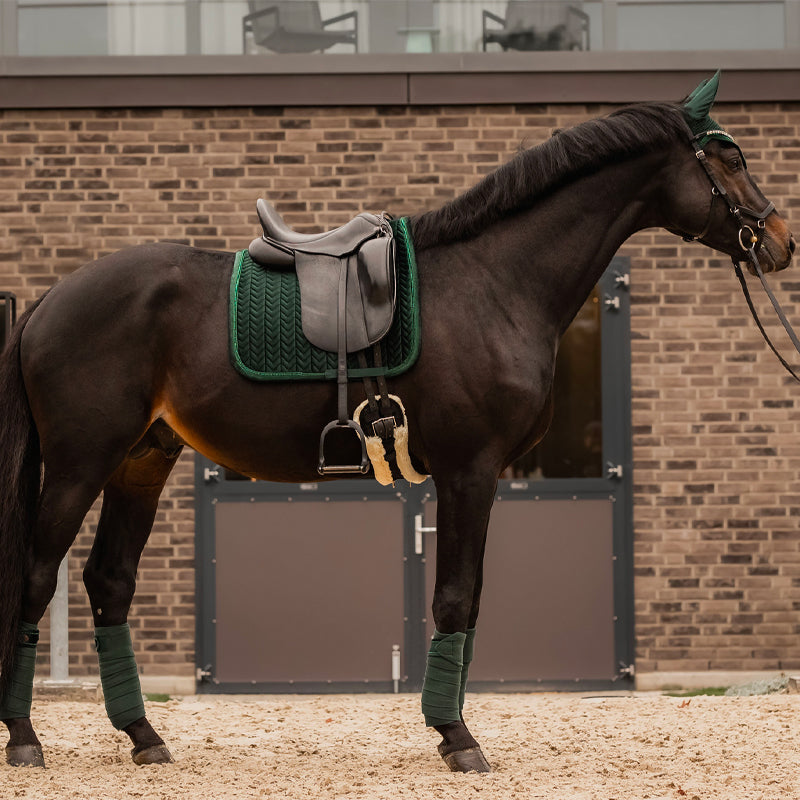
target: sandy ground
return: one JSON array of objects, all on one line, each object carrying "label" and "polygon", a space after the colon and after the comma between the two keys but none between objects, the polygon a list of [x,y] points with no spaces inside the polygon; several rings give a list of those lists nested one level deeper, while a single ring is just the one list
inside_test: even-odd
[{"label": "sandy ground", "polygon": [[362,798],[370,800],[477,798],[504,800],[512,798],[568,798],[578,800],[714,800],[800,799],[800,695],[674,698],[649,693],[595,698],[569,694],[504,695],[468,695],[468,721],[495,771],[489,775],[450,774],[436,752],[437,735],[420,720],[418,695],[276,696],[248,699],[201,697],[146,704],[148,716],[170,747],[177,763],[166,766],[136,767],[129,758],[129,740],[109,726],[101,703],[45,700],[35,704],[33,718],[45,751],[47,769],[0,767],[0,799],[55,800],[74,798],[209,798],[215,800],[226,798]]}]

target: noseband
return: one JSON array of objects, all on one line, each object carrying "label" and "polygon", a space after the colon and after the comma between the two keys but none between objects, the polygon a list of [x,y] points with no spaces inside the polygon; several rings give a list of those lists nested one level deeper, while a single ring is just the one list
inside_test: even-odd
[{"label": "noseband", "polygon": [[[729,195],[714,173],[703,149],[699,147],[695,151],[695,155],[705,172],[711,184],[712,199],[705,228],[701,234],[693,237],[689,236],[683,237],[685,241],[702,241],[709,231],[713,212],[714,201],[718,196],[723,199],[739,227],[738,234],[739,245],[753,267],[783,326],[796,350],[800,353],[800,341],[788,321],[782,309],[766,281],[757,256],[757,249],[761,246],[766,226],[766,219],[776,208],[771,201],[760,211],[756,211],[746,206],[736,204]],[[780,354],[764,329],[751,298],[741,266],[741,261],[732,256],[733,266],[749,309],[758,328],[767,344],[787,371],[800,383],[800,377]],[[690,140],[695,148],[699,140],[712,134],[721,134],[730,138],[724,130],[710,130],[699,134]],[[755,224],[755,229],[745,221],[745,216]]]}]

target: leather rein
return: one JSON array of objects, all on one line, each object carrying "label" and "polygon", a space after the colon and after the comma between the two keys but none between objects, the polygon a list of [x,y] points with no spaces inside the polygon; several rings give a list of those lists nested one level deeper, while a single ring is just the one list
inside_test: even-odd
[{"label": "leather rein", "polygon": [[[759,212],[744,206],[737,205],[731,198],[714,173],[703,149],[697,146],[697,141],[713,133],[728,135],[723,131],[710,130],[703,132],[692,138],[691,143],[696,148],[695,155],[705,172],[712,186],[712,200],[706,225],[702,233],[696,236],[683,236],[685,241],[701,241],[707,234],[711,224],[714,200],[720,196],[725,202],[739,227],[738,238],[739,244],[755,271],[779,319],[796,350],[800,353],[800,342],[775,296],[767,283],[757,255],[757,248],[761,247],[766,225],[766,219],[776,208],[771,201]],[[747,304],[755,322],[766,343],[786,370],[800,383],[800,377],[779,352],[768,335],[758,315],[751,297],[741,266],[741,261],[732,256],[733,266]],[[746,216],[755,224],[755,229],[745,221]]]}]

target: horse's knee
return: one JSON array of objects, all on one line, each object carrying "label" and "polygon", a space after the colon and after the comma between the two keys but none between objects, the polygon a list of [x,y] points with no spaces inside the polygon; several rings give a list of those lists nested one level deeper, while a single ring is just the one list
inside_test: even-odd
[{"label": "horse's knee", "polygon": [[89,598],[96,625],[114,625],[124,623],[127,619],[127,614],[131,604],[135,589],[135,576],[125,571],[116,571],[109,573],[108,569],[101,569],[91,557],[87,562],[83,572],[83,582]]},{"label": "horse's knee", "polygon": [[466,630],[471,620],[471,611],[473,607],[473,597],[472,592],[468,592],[459,586],[441,586],[436,588],[432,605],[433,618],[439,631],[451,633]]}]

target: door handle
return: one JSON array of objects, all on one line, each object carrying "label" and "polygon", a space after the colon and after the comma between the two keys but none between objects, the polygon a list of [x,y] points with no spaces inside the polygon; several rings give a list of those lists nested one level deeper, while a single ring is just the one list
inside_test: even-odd
[{"label": "door handle", "polygon": [[423,533],[435,533],[437,529],[435,526],[423,527],[423,514],[417,514],[414,519],[415,521],[414,531],[415,535],[415,545],[414,552],[418,555],[423,555]]}]

